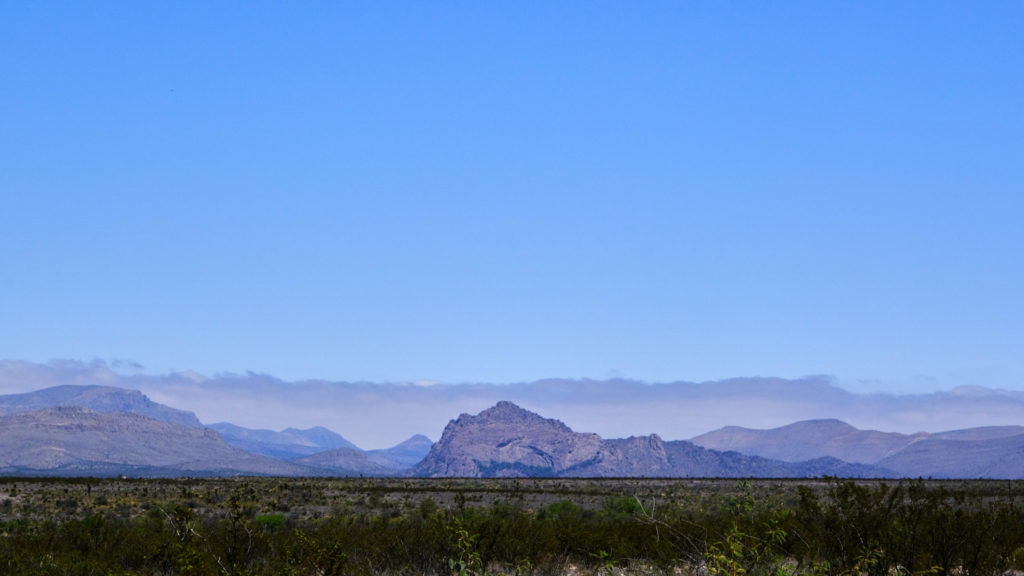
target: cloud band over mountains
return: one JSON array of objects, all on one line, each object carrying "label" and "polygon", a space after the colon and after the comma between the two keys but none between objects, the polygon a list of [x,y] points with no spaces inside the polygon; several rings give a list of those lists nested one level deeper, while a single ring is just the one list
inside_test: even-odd
[{"label": "cloud band over mountains", "polygon": [[121,372],[124,363],[61,361],[42,364],[19,361],[0,361],[0,394],[20,393],[63,384],[97,384],[137,389],[159,402],[195,413],[204,424],[226,421],[253,428],[273,428],[326,426],[365,448],[389,446],[418,433],[436,439],[453,414],[478,412],[504,399],[531,410],[557,414],[571,428],[613,438],[656,433],[668,440],[689,438],[728,425],[767,429],[806,419],[837,418],[860,428],[907,433],[922,431],[933,432],[970,427],[1024,423],[1024,392],[975,387],[913,395],[859,394],[844,390],[829,376],[814,376],[796,379],[750,377],[698,383],[687,382],[649,383],[627,380],[552,379],[514,384],[470,383],[453,384],[336,382],[317,380],[290,382],[262,374],[230,374],[208,377],[186,372],[157,375]]}]

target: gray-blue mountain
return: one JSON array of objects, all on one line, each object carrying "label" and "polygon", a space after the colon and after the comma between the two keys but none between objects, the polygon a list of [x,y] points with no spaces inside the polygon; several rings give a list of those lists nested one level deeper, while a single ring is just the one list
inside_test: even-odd
[{"label": "gray-blue mountain", "polygon": [[138,390],[132,390],[116,387],[96,385],[61,385],[20,394],[0,395],[0,415],[39,410],[63,406],[77,406],[101,413],[130,413],[144,415],[160,421],[171,422],[192,427],[202,427],[201,423],[194,413],[174,408],[154,402]]},{"label": "gray-blue mountain", "polygon": [[834,457],[850,462],[877,465],[907,477],[960,478],[1024,478],[1024,426],[992,426],[933,433],[898,434],[859,429],[838,420],[811,420],[771,429],[753,429],[730,426],[695,437],[691,442],[707,448],[733,451],[791,462],[813,458]]},{"label": "gray-blue mountain", "polygon": [[340,435],[330,430],[319,426],[303,430],[288,428],[279,432],[265,429],[250,429],[228,423],[219,423],[209,426],[219,433],[229,444],[257,454],[315,467],[331,474],[344,476],[357,475],[399,475],[424,458],[432,445],[432,440],[422,435],[416,435],[393,447],[385,449],[363,450]]},{"label": "gray-blue mountain", "polygon": [[656,435],[609,440],[592,433],[577,433],[558,420],[545,418],[504,401],[476,415],[463,414],[448,424],[441,437],[424,460],[411,469],[413,474],[422,476],[496,477],[521,476],[602,477],[654,476],[661,477],[811,477],[825,475],[853,477],[879,477],[894,476],[893,472],[877,466],[849,464],[834,458],[822,458],[800,463],[791,463],[754,456],[705,449],[686,441],[665,441]]},{"label": "gray-blue mountain", "polygon": [[125,412],[98,412],[78,406],[62,406],[0,416],[0,475],[103,476],[125,475],[138,476],[316,475],[316,469],[253,454],[229,445],[213,430],[154,419],[140,414]]},{"label": "gray-blue mountain", "polygon": [[358,447],[340,435],[326,428],[318,426],[303,430],[290,428],[280,431],[265,429],[251,429],[224,422],[211,424],[209,427],[216,431],[230,444],[254,453],[281,459],[298,458],[334,449],[347,448],[359,451]]},{"label": "gray-blue mountain", "polygon": [[178,476],[255,474],[289,475],[552,476],[620,476],[809,477],[827,475],[850,477],[921,476],[975,478],[1024,478],[1024,426],[982,427],[938,433],[901,434],[860,430],[838,420],[810,420],[768,430],[728,427],[685,441],[666,441],[656,435],[605,440],[596,434],[575,432],[562,423],[523,409],[510,402],[502,402],[476,415],[463,414],[449,423],[438,443],[418,435],[388,450],[362,451],[339,435],[322,427],[276,431],[247,429],[225,422],[205,429],[193,413],[161,405],[137,391],[107,386],[64,385],[29,393],[0,396],[0,474]]},{"label": "gray-blue mountain", "polygon": [[[22,394],[0,395],[0,474],[106,476],[124,474],[136,476],[271,475],[296,476],[399,475],[428,453],[430,440],[418,435],[390,449],[364,452],[341,436],[325,428],[315,427],[305,430],[287,429],[282,431],[252,430],[224,422],[205,429],[193,413],[155,403],[139,391],[106,386],[63,385]],[[319,458],[302,459],[319,454]]]}]

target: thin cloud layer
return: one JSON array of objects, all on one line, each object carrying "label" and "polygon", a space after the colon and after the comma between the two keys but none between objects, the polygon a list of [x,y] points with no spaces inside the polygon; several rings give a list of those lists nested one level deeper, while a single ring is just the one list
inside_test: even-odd
[{"label": "thin cloud layer", "polygon": [[668,440],[685,439],[728,425],[766,429],[814,418],[839,418],[859,428],[899,432],[938,431],[987,425],[1018,424],[1024,420],[1024,393],[977,387],[915,395],[855,394],[840,388],[831,377],[815,376],[798,379],[742,378],[710,382],[647,383],[622,379],[602,380],[553,379],[515,384],[380,383],[313,381],[287,382],[262,373],[230,374],[208,377],[186,372],[158,375],[121,372],[105,362],[56,361],[44,364],[15,361],[0,362],[0,394],[20,393],[58,385],[107,385],[141,390],[155,401],[194,412],[206,424],[225,421],[252,428],[304,428],[320,425],[334,430],[363,448],[389,447],[419,432],[437,440],[447,422],[462,413],[475,413],[505,399],[545,416],[559,419],[577,431],[595,432],[609,438],[655,433]]}]

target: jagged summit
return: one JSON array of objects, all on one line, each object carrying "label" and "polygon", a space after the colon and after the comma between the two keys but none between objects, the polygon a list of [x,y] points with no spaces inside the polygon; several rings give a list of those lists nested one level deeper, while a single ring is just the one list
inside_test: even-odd
[{"label": "jagged summit", "polygon": [[502,417],[506,416],[539,417],[539,415],[524,409],[512,402],[505,400],[501,400],[492,407],[481,412],[478,416],[485,417]]},{"label": "jagged summit", "polygon": [[[1019,455],[1024,451],[1024,426],[992,426],[936,433],[899,434],[859,429],[835,418],[809,420],[765,430],[729,426],[687,441],[666,440],[655,434],[605,440],[596,434],[575,432],[561,421],[545,417],[505,400],[475,414],[464,414],[449,422],[437,444],[419,434],[389,449],[361,451],[327,428],[289,429],[279,432],[246,429],[227,423],[203,428],[192,413],[157,404],[138,391],[104,386],[60,386],[29,393],[0,396],[0,470],[8,474],[104,475],[125,472],[138,475],[223,474],[368,474],[464,477],[529,476],[585,477],[589,476],[706,477],[873,477],[906,476],[1022,478],[1024,473]],[[243,440],[254,442],[253,446],[239,446]]]},{"label": "jagged summit", "polygon": [[488,422],[494,424],[511,425],[540,425],[555,428],[561,431],[571,432],[571,429],[559,420],[544,417],[521,407],[510,401],[502,400],[492,407],[485,410],[474,416],[467,414],[462,414],[456,422],[466,419],[478,422]]},{"label": "jagged summit", "polygon": [[476,415],[462,414],[446,426],[441,438],[431,449],[426,458],[413,469],[414,474],[433,476],[553,476],[570,467],[575,466],[595,457],[601,445],[601,438],[595,434],[578,434],[558,420],[544,418],[507,401],[502,401]]},{"label": "jagged summit", "polygon": [[[810,476],[837,473],[840,462],[817,462],[811,467],[704,449],[689,442],[681,441],[666,442],[656,435],[605,440],[596,434],[575,432],[558,420],[544,418],[506,400],[475,415],[463,414],[448,424],[439,440],[431,449],[426,458],[412,469],[412,474],[422,476],[494,477],[499,476],[734,476]],[[885,470],[863,468],[850,468],[847,475],[885,475]]]}]

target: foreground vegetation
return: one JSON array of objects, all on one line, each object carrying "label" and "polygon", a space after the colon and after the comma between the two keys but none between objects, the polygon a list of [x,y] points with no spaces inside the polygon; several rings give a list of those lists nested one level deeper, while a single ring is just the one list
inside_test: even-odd
[{"label": "foreground vegetation", "polygon": [[914,481],[627,479],[424,480],[420,479],[183,479],[173,480],[0,478],[0,575],[164,575],[519,574],[705,574],[709,576],[809,575],[820,576],[949,574],[990,575],[1024,570],[1024,481]]}]

